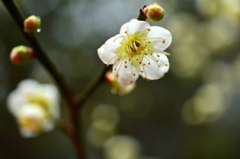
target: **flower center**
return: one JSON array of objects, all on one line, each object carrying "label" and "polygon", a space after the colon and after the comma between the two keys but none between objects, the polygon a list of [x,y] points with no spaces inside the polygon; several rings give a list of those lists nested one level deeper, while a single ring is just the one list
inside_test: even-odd
[{"label": "flower center", "polygon": [[34,117],[23,117],[19,119],[19,123],[21,126],[22,127],[29,130],[30,131],[34,133],[36,133],[40,131],[41,131],[42,127],[41,125],[41,121],[38,119]]},{"label": "flower center", "polygon": [[130,42],[129,50],[131,50],[131,52],[138,52],[139,48],[141,48],[142,45],[140,41],[134,40]]},{"label": "flower center", "polygon": [[123,59],[128,59],[132,61],[130,62],[134,64],[132,65],[139,63],[139,61],[141,61],[143,57],[147,52],[148,54],[150,49],[151,50],[153,49],[153,45],[149,42],[147,37],[148,31],[151,29],[145,29],[147,30],[135,32],[136,33],[132,34],[128,33],[127,31],[125,32],[126,36],[122,37],[122,41],[120,42],[121,46],[114,52],[117,53],[119,58],[118,60]]}]

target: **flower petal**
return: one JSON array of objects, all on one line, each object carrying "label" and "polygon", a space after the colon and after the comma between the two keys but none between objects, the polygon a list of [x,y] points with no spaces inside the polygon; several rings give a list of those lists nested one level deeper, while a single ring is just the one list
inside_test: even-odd
[{"label": "flower petal", "polygon": [[[169,68],[169,62],[167,56],[165,54],[153,53],[153,55],[144,56],[143,60],[142,61],[141,69],[144,73],[140,74],[144,77],[148,79],[155,80],[153,79],[158,79],[164,76],[165,73],[168,72]],[[159,55],[160,57],[156,56]]]},{"label": "flower petal", "polygon": [[150,27],[149,23],[145,22],[146,21],[141,21],[134,19],[132,20],[131,21],[126,23],[123,25],[122,26],[120,30],[120,34],[124,34],[125,32],[126,31],[131,34],[133,34],[138,31],[142,31],[148,28],[150,28]]},{"label": "flower petal", "polygon": [[113,73],[115,78],[118,82],[121,87],[126,86],[132,84],[137,80],[139,75],[139,71],[137,67],[133,66],[130,61],[127,60],[129,59],[123,59],[120,61],[116,62],[113,66]]},{"label": "flower petal", "polygon": [[[161,27],[156,26],[152,26],[150,29],[149,33],[148,34],[148,38],[154,38],[149,40],[153,43],[154,48],[161,50],[166,50],[164,49],[168,48],[172,41],[172,37],[171,33],[167,30]],[[159,41],[162,40],[158,38],[161,38],[165,40],[164,43]],[[156,39],[157,38],[159,39]]]},{"label": "flower petal", "polygon": [[115,60],[116,54],[117,53],[114,53],[115,50],[120,47],[121,35],[119,34],[109,39],[97,50],[98,52],[98,54],[101,60],[106,64],[113,64]]},{"label": "flower petal", "polygon": [[59,118],[60,116],[59,100],[59,96],[58,91],[54,85],[50,84],[45,84],[43,85],[42,86],[42,90],[43,88],[42,95],[43,93],[46,97],[46,101],[48,102],[49,106],[48,108],[49,110],[50,115],[55,118]]}]

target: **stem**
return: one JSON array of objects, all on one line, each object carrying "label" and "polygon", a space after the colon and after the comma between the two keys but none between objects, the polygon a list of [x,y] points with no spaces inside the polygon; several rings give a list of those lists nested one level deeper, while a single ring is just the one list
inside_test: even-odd
[{"label": "stem", "polygon": [[77,132],[75,128],[71,125],[70,125],[59,119],[58,120],[57,118],[56,123],[59,129],[63,131],[65,134],[69,136],[72,142],[73,144],[74,142],[74,147],[76,152],[77,152],[78,159],[85,159],[82,152],[78,150],[83,149],[82,146],[79,141],[76,134]]},{"label": "stem", "polygon": [[28,42],[34,50],[35,55],[38,60],[45,68],[50,74],[55,81],[58,87],[68,106],[70,113],[71,118],[71,122],[73,126],[74,131],[71,131],[71,133],[68,133],[70,137],[72,140],[77,152],[78,156],[79,159],[85,159],[84,154],[84,150],[83,145],[82,147],[83,142],[80,142],[81,136],[79,138],[79,133],[81,132],[78,125],[78,115],[77,110],[78,104],[74,98],[73,97],[72,92],[70,87],[62,75],[58,70],[50,59],[40,45],[38,41],[35,36],[30,36],[22,30],[24,30],[24,18],[15,4],[13,0],[2,0],[2,2],[12,17],[15,21],[17,25],[20,29],[23,35]]},{"label": "stem", "polygon": [[79,109],[80,107],[80,106],[84,104],[86,101],[91,95],[94,91],[100,84],[104,78],[105,75],[108,70],[108,67],[104,67],[104,68],[100,74],[96,76],[96,78],[92,80],[89,84],[84,90],[82,93],[76,96],[77,99],[79,104]]},{"label": "stem", "polygon": [[147,18],[145,14],[144,13],[144,8],[147,6],[145,5],[144,4],[143,9],[142,7],[139,11],[139,15],[137,19],[141,21],[146,21]]}]

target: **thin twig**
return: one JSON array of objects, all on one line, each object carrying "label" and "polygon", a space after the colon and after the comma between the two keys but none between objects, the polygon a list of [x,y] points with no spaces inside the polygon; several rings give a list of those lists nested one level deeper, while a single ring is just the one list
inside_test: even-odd
[{"label": "thin twig", "polygon": [[79,108],[80,108],[92,94],[95,90],[100,84],[103,80],[105,75],[109,68],[105,66],[103,70],[99,73],[100,74],[96,76],[96,78],[92,80],[82,92],[83,93],[81,93],[76,96],[77,102],[78,100]]}]

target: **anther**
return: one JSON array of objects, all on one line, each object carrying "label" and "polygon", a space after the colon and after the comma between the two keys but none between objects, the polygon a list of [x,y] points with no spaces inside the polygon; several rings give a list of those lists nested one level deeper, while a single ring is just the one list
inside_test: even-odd
[{"label": "anther", "polygon": [[116,59],[119,61],[120,61],[120,59]]},{"label": "anther", "polygon": [[127,64],[127,61],[125,61],[125,64]]},{"label": "anther", "polygon": [[150,31],[149,27],[147,30]]},{"label": "anther", "polygon": [[127,34],[127,31],[123,32],[126,34]]},{"label": "anther", "polygon": [[133,81],[130,81],[130,83],[133,83]]},{"label": "anther", "polygon": [[116,78],[117,77],[120,75],[116,74]]},{"label": "anther", "polygon": [[133,72],[133,76],[136,76],[135,72],[134,74]]},{"label": "anther", "polygon": [[164,39],[163,38],[162,43],[165,43],[166,40]]},{"label": "anther", "polygon": [[158,60],[155,61],[158,62]]},{"label": "anther", "polygon": [[157,57],[160,57],[160,55],[157,55]]},{"label": "anther", "polygon": [[126,68],[127,68],[127,66],[123,66]]},{"label": "anther", "polygon": [[148,79],[147,77],[147,81],[150,81],[149,77]]},{"label": "anther", "polygon": [[169,56],[172,54],[170,53],[165,54],[168,56]]},{"label": "anther", "polygon": [[147,64],[150,65],[150,62]]},{"label": "anther", "polygon": [[110,65],[106,64],[107,67]]},{"label": "anther", "polygon": [[165,64],[165,66],[168,66],[168,64]]}]

